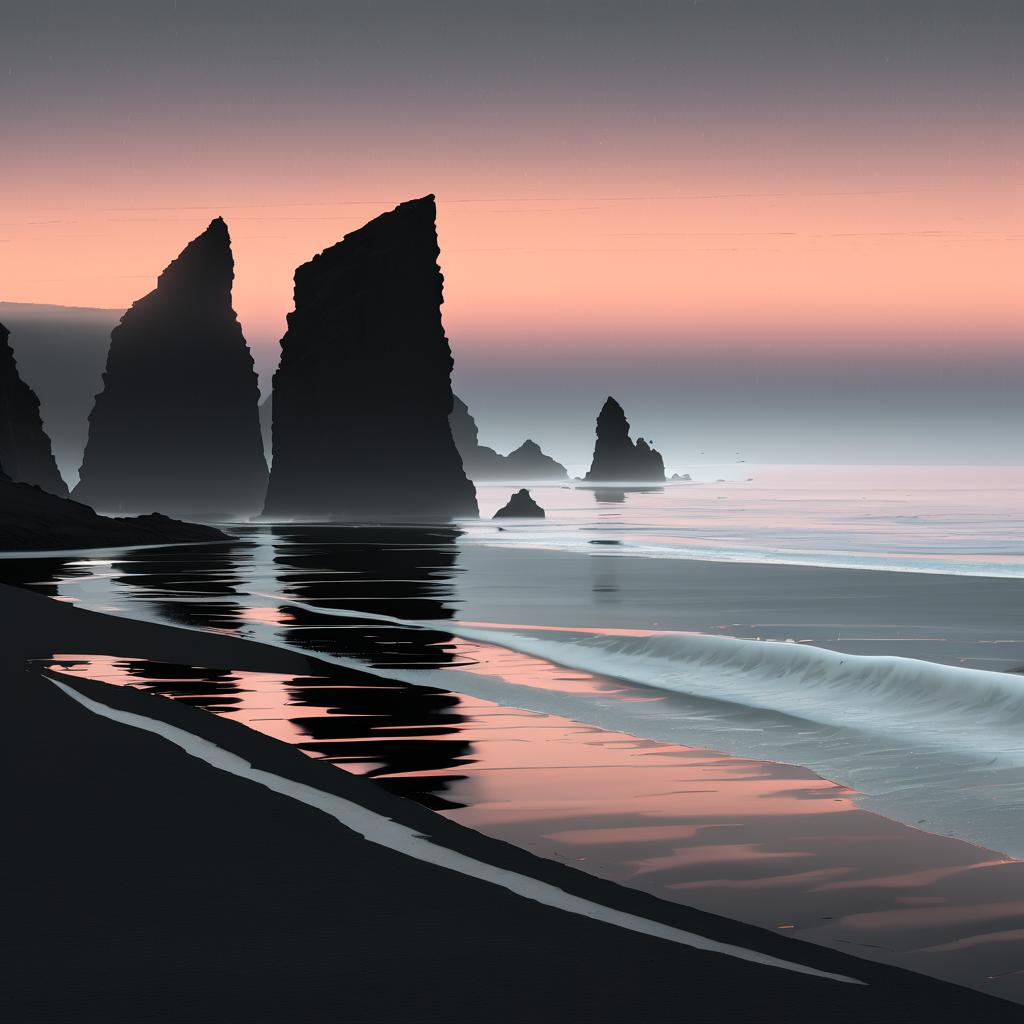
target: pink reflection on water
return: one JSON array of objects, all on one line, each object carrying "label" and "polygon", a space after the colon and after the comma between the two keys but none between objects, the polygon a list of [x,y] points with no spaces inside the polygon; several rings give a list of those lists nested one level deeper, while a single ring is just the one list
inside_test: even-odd
[{"label": "pink reflection on water", "polygon": [[674,882],[669,887],[675,890],[709,888],[757,890],[767,888],[790,887],[798,888],[817,887],[817,883],[832,878],[850,873],[855,869],[851,867],[830,867],[798,872],[761,877],[740,879],[728,879],[718,878],[700,881]]},{"label": "pink reflection on water", "polygon": [[926,948],[923,952],[935,953],[956,951],[983,944],[1009,942],[1024,942],[1024,929],[1012,929],[1012,930],[989,933],[977,935],[947,943]]},{"label": "pink reflection on water", "polygon": [[[1024,1001],[1024,864],[954,839],[935,836],[859,809],[852,792],[797,766],[730,757],[717,751],[660,743],[457,694],[352,676],[303,678],[280,674],[170,666],[106,656],[55,655],[49,669],[175,698],[238,721],[342,768],[403,792],[444,796],[440,813],[486,834],[651,894],[875,959],[900,965]],[[505,652],[500,660],[474,644],[479,665],[543,686],[605,687],[608,681]]]},{"label": "pink reflection on water", "polygon": [[919,870],[899,875],[833,883],[825,888],[837,889],[876,888],[911,888],[929,886],[936,882],[964,872],[1014,862],[1008,858],[1002,858],[927,870]]},{"label": "pink reflection on water", "polygon": [[[265,734],[294,745],[306,736],[288,716],[295,711],[288,711],[287,685],[295,677],[289,674],[234,671],[216,675],[214,681],[223,685],[227,693],[213,694],[196,686],[197,681],[192,675],[160,675],[158,681],[164,695],[192,703],[201,700],[217,703],[206,709],[227,715]],[[130,659],[98,655],[57,654],[48,669],[65,674],[76,675],[110,684],[151,689],[155,679],[138,675],[137,666],[146,663]]]},{"label": "pink reflection on water", "polygon": [[[561,667],[543,659],[517,653],[506,648],[462,639],[456,637],[446,645],[458,658],[457,666],[459,670],[485,676],[499,678],[509,683],[549,691],[571,694],[600,694],[626,699],[661,700],[665,698],[644,689],[582,671]],[[637,635],[647,635],[638,630]],[[601,630],[589,630],[596,633]]]},{"label": "pink reflection on water", "polygon": [[250,607],[242,609],[238,612],[237,617],[243,620],[256,622],[269,625],[277,625],[289,623],[294,621],[294,616],[277,607]]},{"label": "pink reflection on water", "polygon": [[869,932],[933,929],[939,926],[960,925],[982,921],[990,922],[1008,918],[1024,919],[1024,900],[1009,900],[972,905],[915,907],[850,914],[843,919],[844,927]]},{"label": "pink reflection on water", "polygon": [[632,866],[636,875],[679,869],[707,864],[721,865],[731,862],[741,861],[748,865],[758,861],[777,860],[787,860],[812,856],[809,851],[769,852],[749,844],[713,845],[676,849],[670,854],[634,862]]}]

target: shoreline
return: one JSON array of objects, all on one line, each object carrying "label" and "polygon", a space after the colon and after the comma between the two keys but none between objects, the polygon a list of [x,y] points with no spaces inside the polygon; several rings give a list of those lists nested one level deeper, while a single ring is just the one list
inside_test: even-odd
[{"label": "shoreline", "polygon": [[[667,1012],[679,1005],[678,971],[688,969],[687,999],[699,1002],[707,1020],[756,1017],[766,1001],[785,1007],[788,1020],[862,1020],[898,1012],[901,1020],[932,1019],[940,1007],[979,1020],[1011,1019],[1012,1004],[656,900],[486,838],[251,730],[187,706],[96,683],[80,689],[108,705],[159,718],[293,779],[315,778],[315,786],[374,807],[451,848],[501,863],[631,913],[819,968],[864,979],[868,986],[847,986],[755,966],[571,917],[377,848],[369,855],[363,843],[313,811],[195,763],[160,741],[79,711],[26,660],[49,657],[59,649],[294,672],[330,668],[322,662],[239,639],[91,613],[4,585],[0,600],[10,631],[3,653],[18,725],[13,730],[19,795],[31,816],[17,832],[20,887],[11,921],[20,942],[16,1020],[50,1020],[38,1002],[49,963],[60,962],[66,975],[62,1011],[76,1019],[279,1020],[287,996],[330,1013],[334,982],[304,968],[304,991],[294,989],[294,942],[301,936],[306,965],[340,972],[331,915],[342,910],[359,937],[356,950],[346,941],[342,975],[366,982],[351,1001],[371,1020],[450,1020],[447,988],[454,970],[460,995],[489,1006],[488,1020],[557,1019],[572,1011],[610,1022],[638,1012]],[[189,959],[189,942],[204,946],[211,930],[221,938],[211,974],[192,975],[184,990],[166,986],[181,968],[173,956],[165,963],[157,951],[167,945]],[[225,974],[251,971],[254,943],[264,963],[261,985],[281,984],[270,997],[219,984]],[[610,951],[633,982],[629,992],[593,991],[593,972]],[[400,949],[407,949],[401,968],[412,991],[431,993],[436,1002],[410,1006],[410,998],[381,985]],[[38,920],[33,893],[53,887],[66,906],[59,931]],[[362,882],[342,886],[343,904],[324,895],[338,892],[340,857]],[[308,896],[320,902],[316,918],[294,920],[294,903]],[[189,857],[176,856],[196,842],[172,830],[182,813],[198,846]],[[223,887],[217,870],[230,850],[232,886]],[[139,841],[147,829],[163,836],[169,849]],[[265,831],[268,820],[291,820],[306,840],[292,828]],[[385,922],[389,912],[407,921],[401,935]],[[145,927],[156,903],[171,917]],[[68,827],[73,835],[89,835],[85,847],[68,847]],[[189,999],[207,1008],[208,1018],[190,1016]],[[104,1007],[88,1006],[88,992],[104,992]],[[380,902],[400,898],[401,907],[381,914]],[[131,999],[120,1019],[111,999]],[[239,830],[260,844],[252,849],[240,840]],[[280,869],[301,862],[301,877]],[[104,915],[97,943],[95,912]],[[94,894],[104,898],[82,914]],[[458,953],[444,957],[446,939]],[[392,957],[380,960],[381,941]],[[51,808],[40,823],[37,807]],[[88,892],[76,882],[89,876]]]}]

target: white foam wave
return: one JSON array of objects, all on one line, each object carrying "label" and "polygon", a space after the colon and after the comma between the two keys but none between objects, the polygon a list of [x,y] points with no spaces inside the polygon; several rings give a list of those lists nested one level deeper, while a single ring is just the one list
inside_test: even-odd
[{"label": "white foam wave", "polygon": [[958,745],[966,741],[975,749],[981,737],[994,753],[1024,753],[1024,676],[956,667],[899,657],[850,655],[803,644],[669,633],[646,636],[599,635],[572,633],[539,635],[516,631],[479,629],[450,624],[442,627],[466,638],[493,643],[577,669],[603,674],[651,687],[784,713],[818,723],[843,727],[865,726],[876,732],[909,732]]},{"label": "white foam wave", "polygon": [[531,632],[528,627],[490,629],[464,625],[455,620],[423,621],[302,605],[327,616],[370,619],[408,627],[438,629],[468,639],[500,646],[565,666],[667,691],[791,716],[822,725],[861,730],[942,748],[966,750],[999,759],[1003,764],[1024,765],[1024,676],[951,666],[902,657],[852,655],[804,644],[666,632],[643,636],[605,635],[550,628]]}]

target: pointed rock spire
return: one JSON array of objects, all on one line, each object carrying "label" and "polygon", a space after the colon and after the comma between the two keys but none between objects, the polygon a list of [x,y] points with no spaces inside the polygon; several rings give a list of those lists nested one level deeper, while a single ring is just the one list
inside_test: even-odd
[{"label": "pointed rock spire", "polygon": [[52,452],[50,440],[43,428],[37,396],[20,376],[7,328],[0,324],[0,470],[6,479],[36,485],[57,496],[67,497],[68,489],[59,472]]},{"label": "pointed rock spire", "polygon": [[439,313],[443,299],[433,195],[401,204],[359,229],[296,270],[295,303],[282,344],[281,364],[274,378],[272,470],[265,515],[342,518],[441,517],[477,514],[475,491],[465,474],[447,421],[454,405],[450,379],[453,362]]},{"label": "pointed rock spire", "polygon": [[634,444],[629,435],[630,425],[620,404],[609,395],[597,418],[596,441],[591,468],[584,480],[591,482],[603,481],[626,482],[662,482],[665,478],[662,456],[641,437]]},{"label": "pointed rock spire", "polygon": [[89,436],[75,497],[106,511],[149,512],[155,510],[190,515],[235,515],[259,511],[265,493],[267,474],[258,418],[258,386],[252,358],[231,303],[233,261],[227,225],[218,217],[161,272],[154,290],[133,304],[113,331],[101,390],[90,416]]}]

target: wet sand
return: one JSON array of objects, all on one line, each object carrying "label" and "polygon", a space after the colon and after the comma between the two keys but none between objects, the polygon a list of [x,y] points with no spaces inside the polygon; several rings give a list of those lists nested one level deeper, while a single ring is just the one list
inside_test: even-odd
[{"label": "wet sand", "polygon": [[487,1021],[621,1021],[651,1015],[709,1021],[855,1021],[1014,1020],[1018,1007],[660,900],[496,842],[277,741],[185,704],[81,680],[76,687],[101,702],[168,721],[273,771],[401,820],[442,844],[640,916],[864,981],[854,987],[695,950],[574,916],[365,842],[323,814],[203,763],[157,737],[95,716],[56,689],[28,659],[47,659],[60,650],[146,659],[181,665],[227,665],[245,671],[321,676],[328,667],[294,654],[224,637],[88,613],[23,591],[0,586],[0,611],[6,628],[2,656],[8,700],[8,754],[16,798],[9,878],[6,1016],[17,1021],[447,1021],[468,1016]]},{"label": "wet sand", "polygon": [[[958,840],[937,836],[860,809],[853,792],[800,767],[654,741],[456,693],[339,671],[317,676],[246,672],[60,652],[46,668],[67,680],[90,679],[155,693],[223,716],[418,802],[487,835],[665,900],[702,909],[1024,1003],[1024,903],[1009,896],[1024,891],[1024,862]],[[655,693],[504,650],[460,641],[455,647],[461,667],[558,691],[615,693],[621,701],[662,701]]]}]

